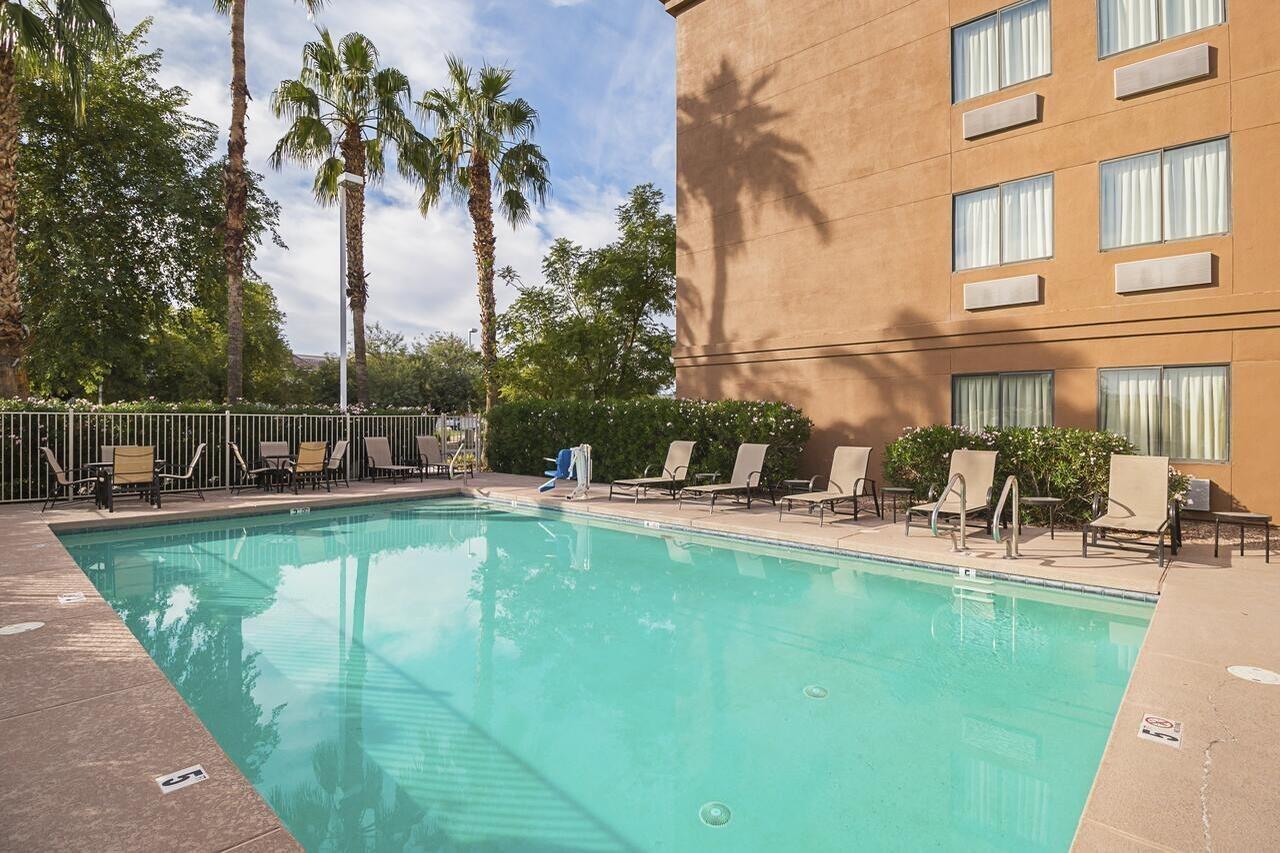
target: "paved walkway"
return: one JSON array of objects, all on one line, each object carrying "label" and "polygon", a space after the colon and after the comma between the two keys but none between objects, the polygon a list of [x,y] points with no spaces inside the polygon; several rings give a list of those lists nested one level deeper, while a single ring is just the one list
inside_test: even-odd
[{"label": "paved walkway", "polygon": [[[606,501],[607,488],[584,501],[566,502],[561,491],[538,497],[534,478],[485,474],[466,489],[478,496],[546,505],[560,510],[812,545],[1017,575],[1049,584],[1107,588],[1136,596],[1161,596],[1076,837],[1077,850],[1259,850],[1280,848],[1280,809],[1275,808],[1280,746],[1271,735],[1280,725],[1280,688],[1236,680],[1225,668],[1240,663],[1280,671],[1280,562],[1265,566],[1259,553],[1212,556],[1212,546],[1189,545],[1164,573],[1145,555],[1104,549],[1081,559],[1078,534],[1025,530],[1019,560],[1003,560],[1004,547],[974,535],[964,555],[920,527],[904,538],[901,522],[842,519],[822,527],[802,510],[781,519],[770,505],[679,508],[663,498]],[[433,480],[390,485],[362,483],[334,494],[213,496],[205,503],[171,498],[160,512],[132,502],[110,517],[83,504],[42,514],[30,506],[0,507],[0,625],[40,620],[44,628],[0,639],[0,827],[0,849],[137,849],[156,839],[197,850],[294,850],[296,844],[58,543],[54,529],[269,511],[288,506],[391,499],[460,490],[460,483]],[[1176,749],[1137,737],[1141,717],[1149,712],[1183,722],[1183,743]],[[209,781],[163,796],[153,777],[201,763]],[[60,606],[58,594],[83,591],[84,603]]]}]

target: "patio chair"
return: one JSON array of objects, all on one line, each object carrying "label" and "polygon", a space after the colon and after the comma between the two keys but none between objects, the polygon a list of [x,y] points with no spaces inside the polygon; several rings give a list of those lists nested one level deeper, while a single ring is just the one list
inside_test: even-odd
[{"label": "patio chair", "polygon": [[366,467],[375,482],[380,474],[389,476],[394,484],[400,477],[419,472],[417,466],[394,463],[388,439],[384,437],[368,437],[364,438],[366,454]]},{"label": "patio chair", "polygon": [[739,446],[734,468],[728,483],[713,484],[682,487],[678,493],[680,509],[685,499],[694,500],[710,497],[710,513],[714,513],[714,506],[717,498],[723,495],[737,497],[745,495],[747,508],[750,509],[754,493],[759,490],[765,458],[770,445],[746,443]]},{"label": "patio chair", "polygon": [[[963,476],[965,499],[965,525],[990,530],[993,523],[992,503],[997,451],[987,451],[958,449],[952,451],[947,482],[942,488],[946,492],[929,502],[912,506],[907,510],[905,534],[909,536],[913,515],[931,515],[937,507],[939,516],[958,517],[961,513],[961,494],[959,482],[952,483],[957,474]],[[938,486],[934,486],[930,495],[932,499],[937,492]]]},{"label": "patio chair", "polygon": [[135,492],[159,509],[161,505],[158,475],[155,464],[155,448],[151,446],[113,446],[112,467],[106,495],[108,511],[114,513],[114,498],[117,493]]},{"label": "patio chair", "polygon": [[329,456],[325,469],[326,480],[330,483],[335,483],[339,480],[349,488],[349,482],[345,458],[349,443],[348,439],[342,439],[335,442]]},{"label": "patio chair", "polygon": [[[45,445],[40,448],[50,469],[48,493],[41,507],[41,512],[58,502],[60,490],[63,498],[68,502],[85,499],[96,498],[98,493],[96,487],[99,482],[97,474],[83,475],[93,469],[83,468],[65,470],[61,465],[50,448]],[[86,494],[78,493],[81,488],[91,483],[95,486]]]},{"label": "patio chair", "polygon": [[101,445],[99,459],[103,463],[111,463],[112,459],[113,459],[114,445]]},{"label": "patio chair", "polygon": [[632,493],[634,503],[638,503],[639,497],[651,488],[659,488],[669,493],[673,499],[687,478],[690,460],[696,441],[672,441],[669,446],[660,476],[650,476],[651,466],[647,466],[640,478],[616,480],[611,483],[608,499],[612,499],[615,489],[621,493]]},{"label": "patio chair", "polygon": [[[1162,568],[1166,565],[1165,540],[1171,533],[1171,520],[1174,515],[1174,506],[1169,497],[1168,475],[1169,467],[1168,457],[1113,454],[1111,458],[1107,496],[1094,496],[1092,519],[1082,527],[1082,556],[1087,557],[1089,544],[1097,546],[1099,538],[1107,539],[1107,532],[1127,534],[1135,543],[1143,536],[1156,536],[1158,565]],[[1176,538],[1171,538],[1170,551],[1177,554]],[[1133,549],[1110,539],[1111,547]]]},{"label": "patio chair", "polygon": [[168,483],[175,484],[186,484],[193,488],[197,496],[203,501],[204,497],[198,481],[195,476],[195,470],[206,449],[206,443],[200,443],[183,473],[160,473],[158,477],[161,487]]},{"label": "patio chair", "polygon": [[434,435],[417,435],[416,441],[419,457],[421,478],[429,477],[433,473],[441,473],[447,477],[451,476],[450,466],[445,462],[439,438]]},{"label": "patio chair", "polygon": [[779,502],[779,521],[783,516],[784,507],[788,512],[798,503],[806,505],[810,512],[815,506],[818,510],[820,527],[824,522],[824,511],[828,506],[834,516],[839,503],[852,503],[854,521],[858,519],[860,498],[871,497],[877,517],[883,517],[875,481],[866,477],[872,447],[839,446],[834,451],[830,473],[826,478],[826,489],[818,492],[815,487],[823,475],[815,475],[810,481],[810,492],[786,495]]},{"label": "patio chair", "polygon": [[288,442],[282,441],[259,441],[259,456],[258,463],[263,466],[280,470],[286,470],[292,462]]},{"label": "patio chair", "polygon": [[313,490],[321,484],[325,485],[327,491],[332,491],[326,475],[327,459],[327,443],[323,441],[300,442],[297,458],[291,462],[288,473],[290,486],[296,495],[299,491],[299,483],[306,481],[311,482]]},{"label": "patio chair", "polygon": [[241,451],[236,443],[228,441],[227,445],[231,449],[239,476],[240,482],[230,488],[233,494],[238,494],[250,485],[256,488],[264,488],[277,469],[269,466],[261,465],[252,468],[247,464]]}]

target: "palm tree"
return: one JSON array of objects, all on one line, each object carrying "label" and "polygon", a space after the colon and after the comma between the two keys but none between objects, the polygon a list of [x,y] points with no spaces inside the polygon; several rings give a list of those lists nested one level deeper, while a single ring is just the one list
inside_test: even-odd
[{"label": "palm tree", "polygon": [[17,172],[21,111],[16,85],[19,73],[49,75],[61,83],[79,121],[84,117],[85,76],[90,63],[89,53],[93,39],[115,35],[115,26],[107,0],[0,0],[0,397],[26,396],[28,388],[22,363],[27,337],[20,292],[17,257]]},{"label": "palm tree", "polygon": [[[245,120],[249,95],[246,72],[245,29],[246,0],[213,0],[215,10],[231,18],[232,79],[231,83],[232,111],[228,142],[228,155],[224,170],[224,190],[226,209],[223,239],[223,253],[227,284],[227,396],[230,403],[239,400],[243,392],[243,345],[244,337],[243,314],[244,236],[248,189],[248,181],[245,160],[246,138]],[[309,16],[323,6],[326,0],[302,0]]]},{"label": "palm tree", "polygon": [[[324,205],[335,200],[341,175],[347,172],[376,181],[384,174],[386,145],[394,144],[402,151],[416,149],[419,135],[404,111],[411,101],[409,80],[395,68],[378,68],[378,54],[374,45],[360,33],[347,34],[336,46],[327,29],[320,31],[320,40],[308,43],[303,49],[303,65],[298,79],[282,81],[272,96],[271,107],[275,115],[292,121],[272,153],[271,162],[278,169],[286,158],[307,165],[319,164],[314,183],[315,197]],[[346,192],[346,222],[348,250],[347,295],[352,312],[357,400],[363,405],[369,404],[364,317],[367,300],[367,279],[364,269],[363,241],[364,185],[351,185]]]},{"label": "palm tree", "polygon": [[427,91],[417,105],[422,115],[433,124],[434,133],[425,154],[414,159],[416,173],[424,188],[419,207],[425,215],[446,190],[466,201],[473,222],[481,327],[481,353],[484,378],[486,412],[495,404],[497,396],[496,366],[497,352],[494,285],[496,240],[493,223],[493,195],[496,191],[501,212],[513,227],[528,221],[532,201],[543,205],[550,187],[548,163],[540,148],[531,141],[538,123],[538,113],[525,99],[508,97],[514,71],[484,64],[477,75],[456,56],[447,57],[449,87]]}]

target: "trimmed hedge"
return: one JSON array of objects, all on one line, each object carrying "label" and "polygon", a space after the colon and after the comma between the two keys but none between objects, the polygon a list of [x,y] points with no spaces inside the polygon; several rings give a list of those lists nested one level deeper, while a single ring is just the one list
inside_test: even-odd
[{"label": "trimmed hedge", "polygon": [[[944,489],[949,471],[949,454],[956,449],[995,450],[999,452],[995,485],[999,491],[1008,475],[1017,475],[1023,496],[1048,495],[1064,498],[1055,518],[1080,522],[1088,520],[1094,494],[1105,494],[1109,477],[1110,456],[1114,453],[1131,454],[1137,451],[1130,440],[1114,433],[1055,427],[987,429],[979,432],[953,426],[936,425],[922,428],[909,428],[885,449],[884,472],[889,485],[910,486],[923,498],[931,488]],[[1188,477],[1170,468],[1170,496],[1180,500],[1186,496]]]},{"label": "trimmed hedge", "polygon": [[767,484],[798,475],[800,454],[810,437],[812,423],[799,409],[784,403],[752,401],[704,401],[653,397],[612,401],[524,401],[503,403],[493,408],[489,416],[489,465],[495,471],[540,476],[548,467],[543,457],[553,457],[559,449],[585,443],[592,445],[593,477],[598,483],[639,476],[648,465],[660,467],[671,440],[696,440],[690,473],[718,471],[722,482],[730,477],[740,443],[770,443],[763,478]]},{"label": "trimmed hedge", "polygon": [[[99,403],[86,399],[16,398],[0,398],[0,412],[62,412],[73,410],[77,413],[113,413],[136,414],[172,413],[195,414],[219,414],[229,410],[232,414],[339,415],[344,414],[337,404],[300,404],[280,405],[242,401],[234,404],[214,401],[161,401],[151,397],[146,400]],[[351,404],[346,413],[353,415],[405,415],[438,414],[421,407],[401,408],[375,405],[366,409],[358,404]]]}]

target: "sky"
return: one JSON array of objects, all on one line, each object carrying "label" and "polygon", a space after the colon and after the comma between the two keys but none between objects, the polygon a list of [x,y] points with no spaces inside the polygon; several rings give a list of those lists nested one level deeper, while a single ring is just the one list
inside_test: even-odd
[{"label": "sky", "polygon": [[[632,186],[653,181],[673,205],[675,164],[674,23],[656,0],[332,0],[310,21],[302,4],[285,0],[248,0],[246,32],[249,83],[248,158],[250,167],[265,175],[265,189],[282,207],[280,231],[288,250],[264,244],[253,267],[273,287],[286,315],[286,335],[295,353],[321,353],[337,351],[337,210],[318,206],[310,193],[314,171],[291,164],[272,171],[267,158],[286,125],[269,113],[270,94],[279,81],[298,75],[303,45],[323,26],[337,37],[357,29],[378,47],[382,64],[400,68],[412,81],[413,95],[444,84],[444,55],[453,52],[475,67],[485,62],[515,69],[514,93],[531,102],[542,116],[536,139],[551,163],[552,195],[531,223],[514,232],[503,223],[498,230],[497,267],[512,265],[526,282],[539,282],[542,254],[554,238],[564,236],[591,247],[605,244],[614,237],[614,210]],[[364,250],[369,281],[368,319],[410,337],[440,331],[466,334],[479,321],[470,222],[464,207],[449,201],[425,219],[416,210],[417,191],[390,170],[382,185],[369,188]],[[189,111],[221,127],[223,152],[230,109],[229,21],[213,11],[211,0],[112,0],[118,24],[124,30],[151,16],[150,46],[163,51],[162,85],[178,85],[192,93]],[[515,294],[500,282],[496,285],[500,310]]]}]

